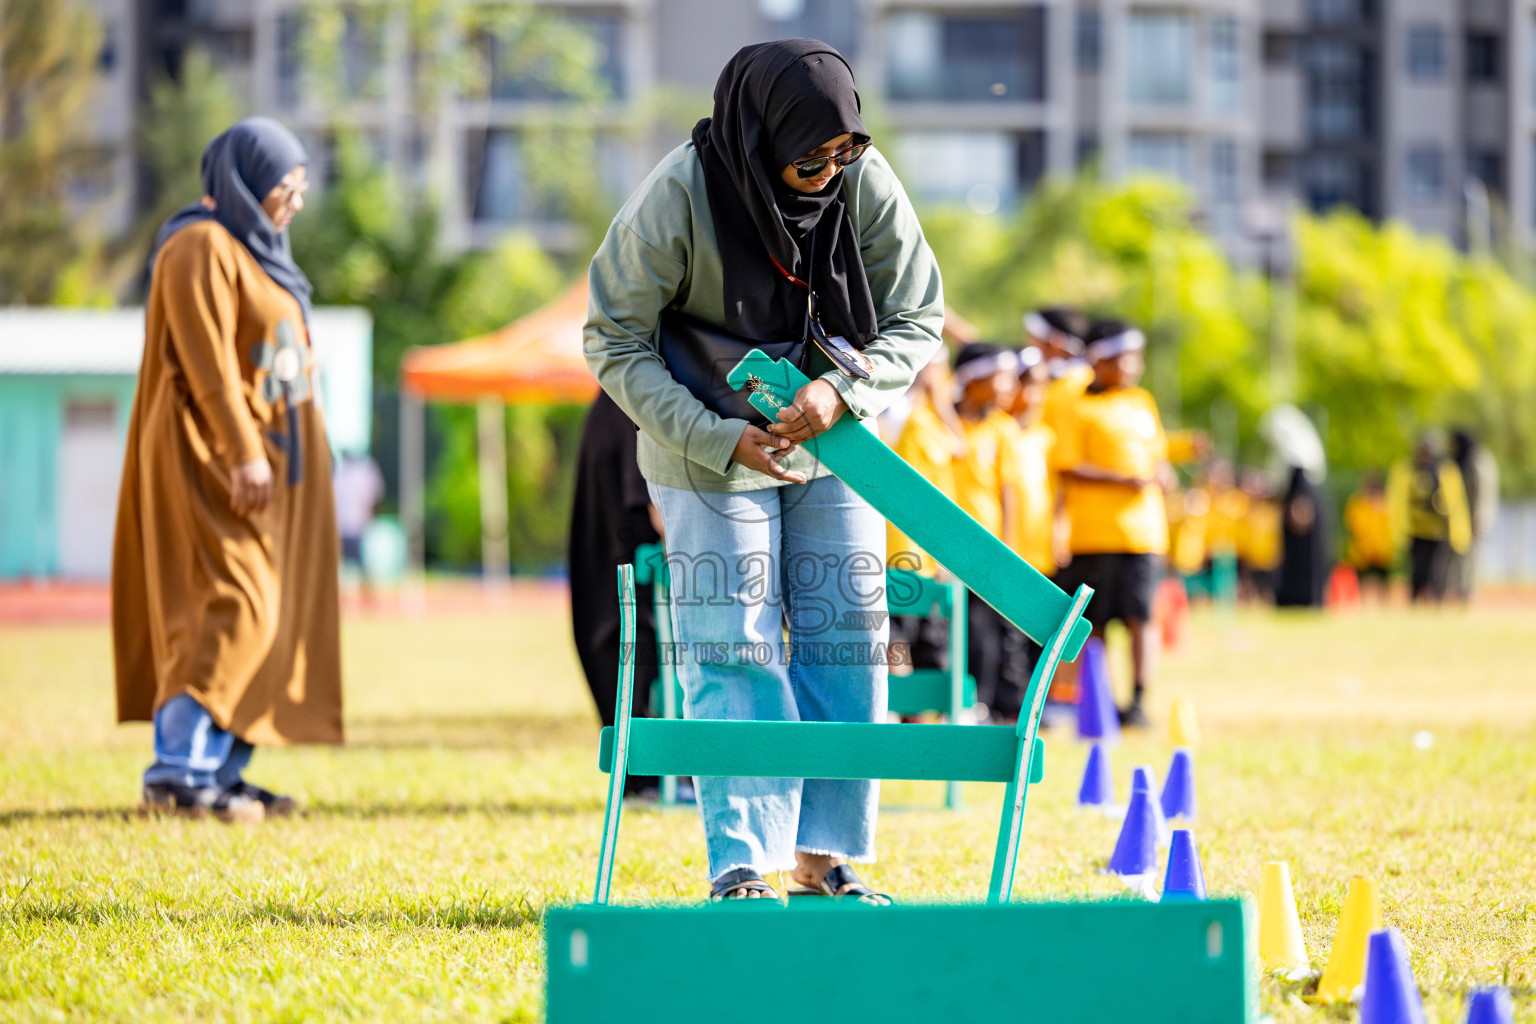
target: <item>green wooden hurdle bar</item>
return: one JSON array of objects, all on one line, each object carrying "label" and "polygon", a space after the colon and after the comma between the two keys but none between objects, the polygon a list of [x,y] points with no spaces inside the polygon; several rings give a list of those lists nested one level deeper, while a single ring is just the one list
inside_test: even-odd
[{"label": "green wooden hurdle bar", "polygon": [[[1051,1021],[1252,1022],[1258,1015],[1249,899],[1162,906],[1133,901],[1011,904],[1027,791],[1044,769],[1037,723],[1057,664],[1078,654],[1090,628],[1081,615],[1093,591],[1083,586],[1070,598],[983,529],[868,431],[847,416],[805,447],[975,592],[1042,646],[1016,727],[990,726],[633,719],[634,570],[619,566],[623,648],[614,728],[603,730],[599,767],[611,774],[593,904],[552,910],[546,915],[547,1019],[552,1023],[610,1020],[780,1022],[789,1017],[861,1022],[1038,1020]],[[784,911],[778,904],[640,908],[608,906],[627,771],[641,774],[750,777],[889,778],[1003,782],[1006,786],[986,903],[870,908],[807,896]],[[754,351],[727,378],[737,387],[750,386],[753,404],[772,418],[808,380],[795,368]],[[743,983],[738,966],[757,963],[764,952],[804,950],[811,935],[837,970],[813,967],[780,984]],[[678,963],[714,967],[680,979]]]}]

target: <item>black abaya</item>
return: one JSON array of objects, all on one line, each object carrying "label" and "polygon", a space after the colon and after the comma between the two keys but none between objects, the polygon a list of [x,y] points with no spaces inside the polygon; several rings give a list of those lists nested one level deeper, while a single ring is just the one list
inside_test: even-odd
[{"label": "black abaya", "polygon": [[[636,427],[606,393],[598,393],[584,424],[578,453],[569,545],[570,596],[574,638],[578,656],[603,725],[613,726],[620,655],[620,619],[616,580],[616,566],[633,561],[637,545],[659,541],[648,512],[649,497],[636,460]],[[633,705],[635,717],[649,717],[649,694],[658,673],[655,625],[650,586],[636,586],[636,648]],[[626,793],[656,785],[655,778],[632,776],[626,781]]]},{"label": "black abaya", "polygon": [[[1283,507],[1283,555],[1275,597],[1276,606],[1284,607],[1322,607],[1331,563],[1331,512],[1322,493],[1301,468],[1293,468]],[[1311,504],[1310,524],[1295,523],[1292,511],[1298,501]]]}]

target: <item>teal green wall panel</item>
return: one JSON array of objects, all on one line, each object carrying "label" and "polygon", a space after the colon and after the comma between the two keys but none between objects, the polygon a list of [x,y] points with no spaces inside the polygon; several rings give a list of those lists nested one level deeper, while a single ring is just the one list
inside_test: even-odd
[{"label": "teal green wall panel", "polygon": [[125,438],[135,383],[134,377],[100,376],[0,375],[0,580],[48,577],[58,572],[58,463],[66,404],[71,400],[112,400],[115,404],[119,439]]}]

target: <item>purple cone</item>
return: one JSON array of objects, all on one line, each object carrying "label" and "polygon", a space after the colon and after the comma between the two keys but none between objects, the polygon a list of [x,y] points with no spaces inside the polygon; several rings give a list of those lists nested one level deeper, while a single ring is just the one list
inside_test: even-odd
[{"label": "purple cone", "polygon": [[1103,641],[1091,636],[1083,646],[1079,678],[1078,715],[1078,738],[1101,740],[1110,743],[1118,741],[1120,731],[1118,714],[1111,690]]}]

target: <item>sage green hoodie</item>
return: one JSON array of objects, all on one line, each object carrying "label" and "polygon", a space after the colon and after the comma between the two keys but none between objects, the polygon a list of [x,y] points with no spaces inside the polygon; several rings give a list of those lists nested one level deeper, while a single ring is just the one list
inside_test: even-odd
[{"label": "sage green hoodie", "polygon": [[[619,211],[591,263],[589,312],[584,334],[585,358],[603,388],[639,427],[638,456],[643,477],[658,485],[709,492],[752,491],[784,483],[730,461],[747,421],[721,418],[674,380],[661,357],[655,334],[659,316],[669,306],[715,325],[724,325],[722,267],[701,164],[691,140],[663,158]],[[879,336],[863,350],[874,366],[870,380],[844,376],[812,345],[807,375],[830,380],[854,415],[868,424],[910,386],[914,378],[942,344],[943,302],[939,269],[900,182],[879,152],[873,148],[840,174],[876,311]],[[782,465],[811,479],[827,472],[803,447],[784,458]]]}]

